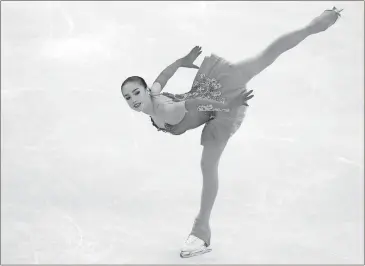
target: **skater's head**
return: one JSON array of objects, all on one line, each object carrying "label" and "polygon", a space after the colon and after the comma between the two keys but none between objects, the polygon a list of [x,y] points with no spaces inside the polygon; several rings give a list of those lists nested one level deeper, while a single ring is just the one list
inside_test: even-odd
[{"label": "skater's head", "polygon": [[134,110],[139,112],[143,110],[143,106],[148,96],[147,88],[148,90],[148,88],[146,83],[144,79],[138,76],[132,76],[128,78],[122,83],[121,87],[121,91],[125,99],[130,107]]}]

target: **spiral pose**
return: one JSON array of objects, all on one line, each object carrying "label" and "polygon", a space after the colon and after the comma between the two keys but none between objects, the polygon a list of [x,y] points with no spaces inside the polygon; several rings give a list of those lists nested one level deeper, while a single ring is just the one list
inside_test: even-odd
[{"label": "spiral pose", "polygon": [[[203,178],[203,185],[199,212],[195,219],[192,229],[181,250],[180,257],[188,257],[208,252],[211,239],[210,216],[218,190],[218,167],[221,156],[231,136],[238,130],[241,125],[248,106],[247,101],[253,97],[252,91],[247,91],[246,84],[253,78],[273,63],[280,55],[296,46],[311,35],[325,31],[335,23],[340,16],[341,11],[334,7],[330,10],[326,10],[319,16],[313,19],[309,24],[294,31],[283,35],[276,39],[264,50],[258,55],[236,63],[231,63],[216,55],[205,57],[200,67],[193,64],[196,59],[201,53],[201,47],[197,46],[192,49],[189,54],[179,59],[162,71],[150,89],[144,79],[138,76],[129,77],[122,84],[121,91],[126,101],[133,110],[144,113],[150,116],[152,123],[158,130],[176,135],[182,134],[188,130],[194,129],[204,125],[201,137],[201,144],[203,148],[201,160],[201,167]],[[183,94],[161,93],[167,82],[175,73],[179,67],[196,68],[198,72],[193,82],[191,90]]]}]

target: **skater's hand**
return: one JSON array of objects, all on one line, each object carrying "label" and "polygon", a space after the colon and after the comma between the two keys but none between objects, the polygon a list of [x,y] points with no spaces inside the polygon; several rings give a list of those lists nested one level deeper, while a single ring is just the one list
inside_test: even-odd
[{"label": "skater's hand", "polygon": [[248,91],[242,91],[238,96],[234,97],[234,99],[229,103],[235,107],[239,107],[243,105],[248,106],[247,101],[254,97],[255,96],[250,94],[254,91],[252,90]]},{"label": "skater's hand", "polygon": [[326,30],[335,23],[340,16],[340,12],[344,9],[339,10],[335,7],[334,6],[332,10],[326,10],[319,16],[312,20],[310,24],[307,27],[307,28],[311,34],[315,34]]},{"label": "skater's hand", "polygon": [[186,133],[186,127],[184,125],[184,121],[185,119],[179,123],[179,124],[171,126],[169,129],[169,133],[173,134],[174,135],[180,135],[184,133],[185,131]]},{"label": "skater's hand", "polygon": [[202,53],[201,48],[200,46],[195,46],[188,54],[181,59],[182,65],[182,67],[191,68],[199,69],[199,67],[193,64],[194,62],[201,53]]},{"label": "skater's hand", "polygon": [[189,119],[184,119],[181,121],[176,125],[170,125],[169,128],[168,132],[174,135],[180,135],[184,133],[189,129],[190,123],[191,123]]}]

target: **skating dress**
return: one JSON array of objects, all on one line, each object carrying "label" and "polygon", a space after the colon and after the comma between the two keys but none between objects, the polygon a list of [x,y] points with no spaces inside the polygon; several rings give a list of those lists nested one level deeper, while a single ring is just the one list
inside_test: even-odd
[{"label": "skating dress", "polygon": [[[169,97],[172,101],[179,102],[195,98],[200,98],[214,100],[220,102],[228,101],[246,89],[245,79],[235,66],[226,60],[214,54],[210,56],[205,57],[194,79],[192,87],[190,91],[182,94],[174,94],[163,92],[162,95]],[[201,124],[205,124],[201,137],[201,144],[204,145],[207,141],[218,140],[227,140],[238,130],[241,125],[247,109],[244,105],[235,108],[228,106],[229,110],[225,109],[215,109],[210,105],[201,105],[199,111],[204,113],[201,120]],[[152,124],[159,130],[169,133],[169,129],[173,127],[179,126],[179,124],[173,126],[166,123],[163,129],[158,127],[151,117]],[[192,129],[188,125],[186,129]],[[186,124],[190,124],[188,120]]]}]

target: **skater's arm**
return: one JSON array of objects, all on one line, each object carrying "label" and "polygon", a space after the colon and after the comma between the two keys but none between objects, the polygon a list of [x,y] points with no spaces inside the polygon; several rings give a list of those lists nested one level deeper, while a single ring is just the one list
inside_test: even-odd
[{"label": "skater's arm", "polygon": [[282,54],[296,46],[309,36],[326,30],[328,28],[335,23],[339,16],[339,12],[335,8],[332,10],[327,10],[323,12],[321,16],[317,17],[308,25],[302,28],[289,33],[285,34],[278,38],[273,42],[262,52],[257,56],[244,61],[238,64],[240,69],[246,78],[246,83],[269,66]]},{"label": "skater's arm", "polygon": [[185,107],[187,111],[193,110],[204,111],[211,111],[230,112],[231,108],[235,108],[243,105],[248,106],[247,101],[251,99],[255,95],[251,95],[253,91],[254,90],[249,90],[251,91],[243,91],[235,97],[232,100],[219,102],[214,100],[202,98],[198,98],[190,99],[185,101]]},{"label": "skater's arm", "polygon": [[151,89],[151,93],[154,95],[158,95],[162,90],[165,86],[170,78],[174,75],[179,68],[182,67],[182,59],[178,59],[163,70],[159,75],[153,84]]},{"label": "skater's arm", "polygon": [[195,110],[202,111],[218,111],[229,112],[230,110],[229,106],[227,102],[220,102],[208,99],[198,98],[194,98],[196,99],[190,99],[185,101],[185,107],[187,111]]},{"label": "skater's arm", "polygon": [[193,68],[198,69],[200,68],[192,63],[196,60],[196,59],[201,53],[201,47],[197,46],[195,46],[187,55],[177,60],[162,71],[155,81],[151,89],[152,94],[155,95],[159,94],[165,86],[170,78],[173,76],[180,67]]}]

